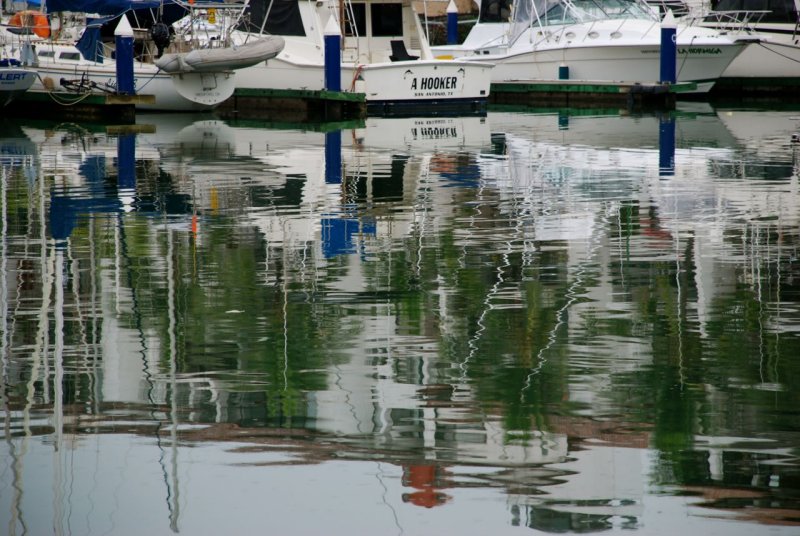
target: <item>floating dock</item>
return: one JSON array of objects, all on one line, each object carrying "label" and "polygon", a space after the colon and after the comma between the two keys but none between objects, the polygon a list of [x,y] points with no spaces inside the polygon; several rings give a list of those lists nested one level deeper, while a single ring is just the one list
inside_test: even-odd
[{"label": "floating dock", "polygon": [[149,104],[155,102],[155,97],[151,95],[81,94],[61,92],[38,92],[28,91],[18,97],[8,106],[3,111],[3,115],[11,117],[97,122],[112,121],[118,124],[134,124],[136,119],[135,104]]},{"label": "floating dock", "polygon": [[240,118],[258,119],[282,122],[301,122],[342,121],[366,117],[366,101],[364,93],[338,92],[323,90],[257,89],[240,88],[235,90],[234,95],[217,108],[217,114],[226,118]]},{"label": "floating dock", "polygon": [[696,83],[663,84],[657,83],[629,83],[604,81],[556,80],[514,80],[500,83],[492,83],[489,99],[491,104],[511,104],[541,107],[546,106],[554,107],[591,108],[614,106],[623,107],[632,110],[646,108],[670,110],[675,108],[676,99],[678,94],[696,89]]}]

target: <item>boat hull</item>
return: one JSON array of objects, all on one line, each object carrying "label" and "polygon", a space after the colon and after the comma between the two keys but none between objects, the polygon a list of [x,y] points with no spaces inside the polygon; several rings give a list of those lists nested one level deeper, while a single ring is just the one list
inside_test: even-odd
[{"label": "boat hull", "polygon": [[[558,79],[562,67],[567,66],[570,79],[587,81],[654,82],[659,81],[660,65],[660,45],[623,44],[616,46],[573,46],[553,48],[540,47],[534,50],[512,52],[502,55],[470,56],[465,60],[494,63],[492,82],[527,79]],[[677,82],[693,82],[697,84],[696,93],[706,93],[745,47],[745,43],[686,46],[677,46]]]},{"label": "boat hull", "polygon": [[749,46],[736,58],[732,62],[723,74],[721,78],[761,78],[765,79],[786,78],[800,80],[800,47],[792,42],[791,36],[775,36],[764,34],[765,40],[754,46]]},{"label": "boat hull", "polygon": [[[495,63],[493,82],[526,79],[557,80],[567,67],[570,79],[588,81],[659,82],[661,40],[660,25],[654,21],[642,19],[613,20],[564,25],[538,26],[526,29],[509,45],[510,26],[506,24],[478,24],[462,45],[432,47],[433,53],[438,57],[454,57],[474,61]],[[708,92],[736,58],[757,39],[751,36],[728,37],[712,29],[684,25],[677,29],[677,82],[694,82],[697,86],[696,93]]]},{"label": "boat hull", "polygon": [[36,73],[32,70],[14,67],[0,67],[0,106],[4,106],[20,95],[24,93],[30,89],[36,80]]},{"label": "boat hull", "polygon": [[[178,111],[182,112],[211,110],[229,98],[235,90],[235,80],[233,72],[208,72],[171,74],[158,71],[153,65],[141,64],[134,72],[134,83],[136,94],[155,96],[155,102],[146,104],[142,103],[136,105],[137,110],[168,111]],[[88,81],[108,91],[114,91],[116,84],[116,70],[113,64],[100,66],[88,65],[63,66],[55,63],[40,63],[37,69],[39,78],[30,90],[34,92],[70,91],[63,81],[84,82]],[[93,93],[105,93],[101,90],[92,89]]]},{"label": "boat hull", "polygon": [[[436,106],[449,103],[456,104],[486,101],[491,83],[491,65],[465,61],[414,60],[401,62],[387,62],[362,65],[344,64],[341,73],[342,90],[365,94],[368,107],[400,105]],[[280,55],[273,60],[237,72],[237,87],[251,89],[274,89],[321,90],[325,88],[323,64],[296,63]]]}]

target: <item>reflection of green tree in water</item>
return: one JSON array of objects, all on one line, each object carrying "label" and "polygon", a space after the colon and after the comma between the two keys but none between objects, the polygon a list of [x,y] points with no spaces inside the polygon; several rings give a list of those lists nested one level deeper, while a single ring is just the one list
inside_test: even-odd
[{"label": "reflection of green tree in water", "polygon": [[[620,413],[652,429],[652,444],[659,456],[654,477],[658,484],[723,489],[746,488],[769,493],[773,508],[797,505],[779,487],[768,488],[769,473],[780,472],[789,482],[796,470],[769,462],[781,460],[785,455],[763,453],[736,446],[722,445],[715,454],[696,436],[743,438],[773,442],[776,450],[796,443],[796,408],[800,406],[799,368],[790,356],[800,355],[800,339],[782,331],[774,304],[792,302],[798,294],[798,285],[788,275],[791,259],[771,264],[754,252],[765,245],[748,243],[748,237],[730,235],[729,240],[749,249],[753,264],[718,265],[718,279],[729,279],[729,290],[723,281],[714,281],[718,288],[701,319],[698,312],[699,292],[712,292],[713,288],[698,289],[695,237],[683,236],[676,253],[681,261],[626,262],[620,278],[636,306],[635,323],[617,323],[613,332],[619,336],[636,336],[650,341],[652,359],[635,370],[613,375],[609,392]],[[717,474],[711,475],[710,456],[719,456]],[[634,236],[642,231],[637,222],[631,229]],[[781,385],[777,391],[758,386]],[[766,236],[766,246],[778,238]],[[752,496],[745,501],[758,507]]]}]

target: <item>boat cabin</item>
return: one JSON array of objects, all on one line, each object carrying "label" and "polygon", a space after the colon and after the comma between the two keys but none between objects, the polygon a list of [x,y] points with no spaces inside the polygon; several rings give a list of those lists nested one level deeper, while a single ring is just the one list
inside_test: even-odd
[{"label": "boat cabin", "polygon": [[292,48],[300,46],[312,46],[321,51],[323,46],[323,31],[330,17],[334,17],[342,30],[342,62],[375,63],[430,56],[429,47],[422,31],[422,26],[410,0],[344,0],[342,2],[307,0],[256,0],[250,3],[250,17],[239,28],[251,32],[263,32],[283,37]]}]

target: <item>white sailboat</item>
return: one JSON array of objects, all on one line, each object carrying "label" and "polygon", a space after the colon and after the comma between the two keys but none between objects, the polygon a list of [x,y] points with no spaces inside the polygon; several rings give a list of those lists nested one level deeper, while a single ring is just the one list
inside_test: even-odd
[{"label": "white sailboat", "polygon": [[[474,61],[494,63],[493,82],[526,79],[554,79],[560,75],[560,68],[567,67],[570,79],[590,81],[651,82],[659,79],[661,22],[655,10],[641,0],[522,0],[512,8],[489,0],[484,4],[492,16],[478,22],[463,44],[432,47],[436,56],[468,59]],[[677,81],[697,83],[696,93],[706,93],[747,44],[759,40],[752,36],[728,36],[716,30],[693,25],[679,24],[677,30]]]},{"label": "white sailboat", "polygon": [[[266,36],[238,48],[224,38],[205,43],[202,50],[197,49],[199,41],[191,33],[179,34],[169,30],[168,24],[184,16],[192,18],[199,14],[231,12],[230,17],[241,15],[247,4],[234,2],[220,3],[185,3],[179,0],[166,2],[130,0],[115,3],[87,1],[54,0],[48,3],[50,27],[44,32],[33,32],[24,26],[6,26],[0,32],[0,41],[6,54],[35,69],[40,74],[30,91],[37,92],[72,92],[78,97],[94,93],[113,93],[117,88],[115,54],[115,44],[110,35],[121,21],[130,25],[134,40],[134,86],[137,94],[154,95],[155,102],[137,104],[137,109],[165,111],[196,111],[212,109],[231,96],[235,88],[234,69],[260,62],[275,56],[283,45],[281,39]],[[97,13],[103,16],[97,19],[87,17],[85,13]]]},{"label": "white sailboat", "polygon": [[342,91],[365,93],[368,111],[412,109],[433,111],[439,114],[458,109],[484,110],[491,83],[491,65],[464,61],[441,61],[434,58],[426,36],[410,0],[326,0],[265,0],[251,3],[249,24],[241,30],[255,35],[264,32],[281,36],[285,42],[283,50],[273,59],[237,72],[237,88],[324,90],[324,30],[332,18],[342,32],[341,67]]}]

